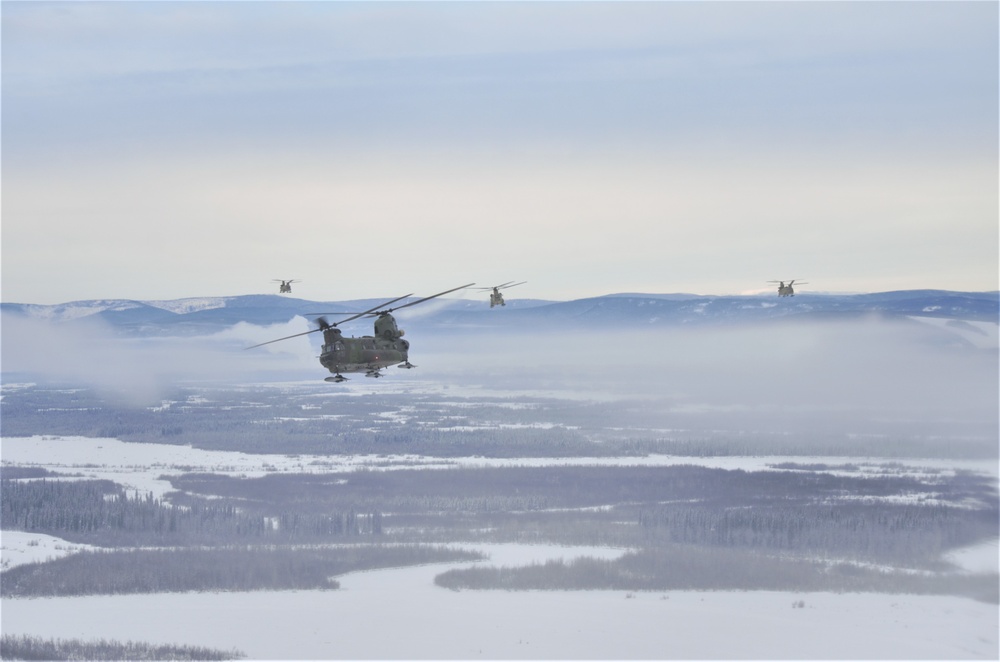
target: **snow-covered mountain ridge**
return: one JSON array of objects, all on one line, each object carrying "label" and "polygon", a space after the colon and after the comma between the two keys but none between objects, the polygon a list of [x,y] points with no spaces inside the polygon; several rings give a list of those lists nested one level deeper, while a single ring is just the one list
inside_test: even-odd
[{"label": "snow-covered mountain ridge", "polygon": [[[552,301],[511,298],[506,306],[491,309],[485,299],[444,299],[397,313],[411,327],[505,329],[521,326],[544,328],[593,328],[681,326],[759,322],[780,318],[807,320],[831,320],[869,316],[915,318],[965,325],[965,332],[990,335],[1000,316],[1000,293],[912,290],[862,294],[803,294],[784,298],[773,295],[709,296],[681,294],[614,294],[568,301]],[[90,300],[51,305],[1,303],[0,310],[7,314],[59,322],[98,319],[128,335],[166,334],[183,335],[210,333],[241,322],[263,325],[284,323],[295,317],[326,313],[332,318],[371,308],[389,299],[375,299],[319,302],[277,295],[247,295],[227,297],[201,297],[162,301],[114,300]]]},{"label": "snow-covered mountain ridge", "polygon": [[147,305],[174,313],[179,314],[185,314],[202,310],[208,310],[225,307],[227,298],[223,297],[203,297],[201,298],[188,298],[175,300],[155,301],[147,301],[141,302]]}]

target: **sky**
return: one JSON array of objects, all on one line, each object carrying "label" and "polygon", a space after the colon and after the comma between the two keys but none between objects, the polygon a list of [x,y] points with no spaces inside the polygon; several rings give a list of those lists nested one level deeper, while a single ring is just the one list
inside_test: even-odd
[{"label": "sky", "polygon": [[156,300],[278,292],[274,279],[297,279],[293,296],[320,301],[433,294],[471,281],[484,286],[527,280],[509,295],[559,301],[619,292],[733,294],[768,291],[770,279],[807,281],[799,291],[864,292],[926,288],[979,291],[998,290],[998,116],[999,6],[996,2],[10,2],[2,5],[2,195],[0,300],[45,304],[94,299]]}]

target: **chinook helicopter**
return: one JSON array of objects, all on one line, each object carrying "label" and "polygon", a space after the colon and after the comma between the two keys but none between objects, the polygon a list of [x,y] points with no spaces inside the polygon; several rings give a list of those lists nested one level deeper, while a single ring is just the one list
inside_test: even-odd
[{"label": "chinook helicopter", "polygon": [[272,279],[276,282],[280,283],[279,289],[279,293],[292,293],[291,283],[302,282],[299,280],[288,280]]},{"label": "chinook helicopter", "polygon": [[517,286],[525,283],[528,281],[516,282],[511,281],[497,286],[489,287],[480,287],[474,289],[485,291],[490,291],[490,307],[492,308],[496,306],[504,306],[506,305],[503,297],[499,290]]},{"label": "chinook helicopter", "polygon": [[[778,283],[778,297],[794,296],[795,292],[793,286],[796,280],[792,279],[786,286],[784,281],[766,281],[770,283]],[[800,284],[809,284],[806,282],[800,282]]]},{"label": "chinook helicopter", "polygon": [[[395,318],[390,314],[394,311],[421,303],[470,286],[475,284],[471,283],[391,308],[385,307],[413,295],[409,294],[383,303],[375,307],[334,323],[329,323],[323,315],[341,313],[310,313],[321,316],[316,319],[318,328],[251,346],[245,349],[251,349],[276,342],[321,331],[324,338],[319,359],[321,364],[334,374],[324,380],[337,383],[347,380],[342,374],[364,372],[367,377],[377,378],[382,376],[381,369],[397,363],[399,368],[415,368],[408,360],[409,341],[402,339],[404,331],[398,328]],[[344,337],[338,325],[366,316],[375,317],[373,336]]]}]

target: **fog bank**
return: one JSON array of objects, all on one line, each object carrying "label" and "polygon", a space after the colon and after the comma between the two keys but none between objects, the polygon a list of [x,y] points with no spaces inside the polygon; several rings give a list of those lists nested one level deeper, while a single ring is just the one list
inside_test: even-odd
[{"label": "fog bank", "polygon": [[[861,434],[913,434],[996,439],[1000,382],[996,349],[974,346],[945,325],[869,318],[846,321],[781,322],[741,325],[556,332],[542,331],[436,330],[418,325],[407,335],[414,371],[387,368],[379,381],[352,374],[352,387],[364,384],[374,392],[387,391],[406,380],[495,390],[512,398],[525,393],[551,393],[559,397],[613,399],[633,402],[639,419],[652,412],[671,415],[671,425],[734,430],[801,431],[825,430]],[[310,334],[249,350],[251,345],[311,330],[309,320],[297,317],[284,324],[263,326],[241,323],[210,335],[192,337],[122,338],[97,319],[59,324],[7,314],[2,319],[2,367],[5,381],[15,376],[94,385],[137,405],[157,401],[169,387],[188,381],[242,382],[323,379],[330,374],[317,362],[322,334]],[[368,324],[345,328],[345,335],[371,333]]]}]

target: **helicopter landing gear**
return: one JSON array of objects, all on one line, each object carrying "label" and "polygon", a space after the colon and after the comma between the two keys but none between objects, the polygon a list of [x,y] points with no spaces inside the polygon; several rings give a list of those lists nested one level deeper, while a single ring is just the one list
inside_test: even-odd
[{"label": "helicopter landing gear", "polygon": [[366,373],[366,377],[378,378],[383,376],[379,368],[372,368]]},{"label": "helicopter landing gear", "polygon": [[403,363],[397,366],[399,368],[411,369],[415,367],[416,367],[407,360]]},{"label": "helicopter landing gear", "polygon": [[325,381],[330,382],[339,383],[343,381],[347,380],[347,378],[338,373],[336,375],[325,378]]}]

